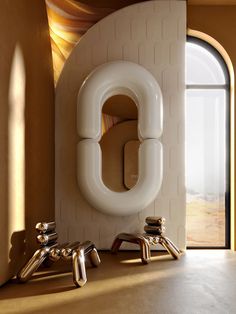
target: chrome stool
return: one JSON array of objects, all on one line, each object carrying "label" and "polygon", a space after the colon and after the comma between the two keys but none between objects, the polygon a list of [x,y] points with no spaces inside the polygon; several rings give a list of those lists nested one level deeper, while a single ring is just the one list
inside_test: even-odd
[{"label": "chrome stool", "polygon": [[58,236],[55,230],[56,226],[55,222],[50,222],[48,223],[44,222],[36,224],[36,229],[38,233],[37,241],[40,245],[40,247],[33,255],[30,259],[25,265],[19,272],[17,276],[19,282],[26,282],[30,279],[34,272],[38,269],[41,264],[45,263],[48,265],[59,260],[60,258],[66,261],[71,261],[72,265],[73,275],[73,280],[74,284],[78,287],[84,286],[87,281],[85,262],[86,256],[88,256],[92,265],[92,266],[96,267],[101,263],[98,253],[94,244],[90,241],[86,241],[82,243],[78,242],[69,243],[65,243],[60,245],[56,242]]},{"label": "chrome stool", "polygon": [[164,235],[165,227],[164,228],[165,219],[162,217],[147,217],[146,220],[147,225],[145,225],[144,229],[146,232],[142,234],[136,233],[138,234],[121,233],[117,235],[112,245],[111,250],[112,253],[117,253],[122,243],[122,242],[126,242],[138,244],[140,247],[141,259],[143,264],[148,264],[151,260],[151,256],[150,245],[155,245],[159,244],[163,246],[174,259],[179,259],[181,252],[173,242]]}]

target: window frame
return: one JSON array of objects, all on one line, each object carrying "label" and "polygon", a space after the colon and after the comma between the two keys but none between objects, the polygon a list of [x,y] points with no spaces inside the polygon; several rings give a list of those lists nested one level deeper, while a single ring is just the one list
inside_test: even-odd
[{"label": "window frame", "polygon": [[220,89],[225,91],[225,95],[226,99],[225,98],[226,110],[226,119],[225,123],[226,129],[226,136],[225,140],[226,146],[226,163],[225,167],[226,173],[225,181],[226,185],[225,190],[225,246],[187,246],[188,249],[230,249],[230,243],[231,245],[230,236],[230,148],[230,88],[230,74],[227,65],[224,60],[221,54],[211,45],[207,42],[199,38],[193,36],[187,35],[186,43],[190,42],[200,46],[207,50],[216,58],[220,65],[223,71],[225,78],[225,84],[186,84],[186,90],[196,90],[200,89],[203,90],[207,90]]}]

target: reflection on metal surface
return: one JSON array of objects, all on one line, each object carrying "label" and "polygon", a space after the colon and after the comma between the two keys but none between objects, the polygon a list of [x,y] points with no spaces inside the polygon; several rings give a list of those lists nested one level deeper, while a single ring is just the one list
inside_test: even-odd
[{"label": "reflection on metal surface", "polygon": [[148,216],[150,217],[146,217],[145,222],[150,226],[160,226],[164,224],[166,220],[164,217],[156,216]]},{"label": "reflection on metal surface", "polygon": [[20,282],[25,282],[29,280],[33,274],[39,267],[44,261],[47,257],[51,249],[56,247],[59,244],[55,243],[51,246],[46,246],[41,248],[37,250],[31,258],[21,270],[18,274],[17,277]]},{"label": "reflection on metal surface", "polygon": [[160,238],[159,236],[159,242],[168,252],[174,259],[178,259],[180,256],[181,251],[180,253],[180,251],[171,240],[165,237],[161,236]]},{"label": "reflection on metal surface", "polygon": [[57,233],[53,232],[54,233],[45,234],[47,233],[41,234],[40,233],[37,237],[37,241],[42,245],[46,245],[52,242],[55,242],[56,241],[58,237]]},{"label": "reflection on metal surface", "polygon": [[164,233],[165,231],[165,227],[161,226],[155,226],[149,225],[145,225],[144,230],[146,233],[151,234],[160,235]]},{"label": "reflection on metal surface", "polygon": [[41,233],[52,232],[54,229],[55,231],[56,225],[56,223],[54,222],[39,222],[41,223],[37,223],[35,228],[36,228],[37,231]]},{"label": "reflection on metal surface", "polygon": [[[40,234],[36,238],[38,243],[40,244],[40,248],[36,251],[30,259],[20,271],[17,276],[20,282],[25,282],[29,280],[33,274],[39,267],[42,263],[47,262],[47,265],[50,265],[49,261],[54,261],[59,260],[56,256],[58,253],[58,244],[56,241],[58,236],[55,230],[56,225],[55,222],[41,222],[36,224],[36,231]],[[51,256],[50,260],[47,257]]]},{"label": "reflection on metal surface", "polygon": [[58,245],[58,246],[51,249],[49,253],[48,257],[50,261],[54,262],[58,261],[61,257],[61,250],[69,244],[70,243],[65,243],[61,245]]},{"label": "reflection on metal surface", "polygon": [[179,258],[181,253],[179,249],[175,246],[173,242],[166,237],[162,235],[137,234],[134,234],[120,233],[115,239],[112,245],[111,249],[112,253],[117,253],[122,243],[122,242],[126,242],[138,244],[140,247],[141,259],[143,264],[148,264],[151,260],[150,245],[155,245],[159,244],[163,246],[174,259],[178,259]]},{"label": "reflection on metal surface", "polygon": [[141,254],[141,259],[143,264],[146,264],[150,262],[150,256],[151,258],[150,250],[150,246],[148,240],[141,234],[136,234],[120,233],[115,239],[112,246],[111,251],[114,253],[116,253],[119,249],[123,241],[124,242],[128,242],[137,244],[140,246]]},{"label": "reflection on metal surface", "polygon": [[116,237],[112,245],[111,250],[114,254],[118,251],[123,241],[126,242],[138,244],[140,247],[142,264],[146,264],[150,261],[151,257],[150,249],[150,245],[157,245],[159,244],[163,246],[174,259],[179,259],[181,252],[174,243],[164,235],[165,227],[164,228],[165,221],[165,217],[154,216],[152,217],[147,217],[145,220],[147,224],[144,226],[144,230],[147,233],[142,234],[136,233],[138,234],[133,234],[121,233]]},{"label": "reflection on metal surface", "polygon": [[74,283],[77,287],[82,287],[87,281],[86,271],[85,264],[85,258],[88,254],[92,265],[96,267],[100,264],[100,259],[94,244],[90,241],[85,241],[85,242],[81,244],[78,248],[73,251],[72,256],[73,275],[73,279]]},{"label": "reflection on metal surface", "polygon": [[73,250],[74,250],[81,244],[79,243],[81,242],[77,241],[75,242],[74,242],[65,246],[65,247],[61,249],[61,255],[62,259],[66,260],[70,260],[71,259]]},{"label": "reflection on metal surface", "polygon": [[19,272],[17,276],[20,283],[21,282],[25,282],[29,280],[33,274],[39,267],[42,263],[46,263],[49,267],[52,263],[57,261],[61,258],[66,261],[70,261],[72,263],[73,273],[73,281],[77,287],[82,287],[87,281],[86,271],[85,264],[85,260],[86,256],[88,256],[92,266],[97,267],[101,262],[95,246],[91,241],[86,241],[82,243],[82,244],[78,241],[71,243],[66,243],[59,245],[55,242],[58,236],[55,230],[56,225],[54,221],[49,223],[38,223],[36,226],[36,231],[40,233],[37,237],[37,242],[41,244],[41,246],[34,254],[26,264]]}]

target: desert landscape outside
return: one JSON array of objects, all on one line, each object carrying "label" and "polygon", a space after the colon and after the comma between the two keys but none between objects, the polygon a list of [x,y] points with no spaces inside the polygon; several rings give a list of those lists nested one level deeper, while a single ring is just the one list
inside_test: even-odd
[{"label": "desert landscape outside", "polygon": [[217,198],[213,199],[205,199],[200,195],[187,194],[187,202],[186,206],[187,218],[187,247],[225,247],[225,204],[224,197]]}]

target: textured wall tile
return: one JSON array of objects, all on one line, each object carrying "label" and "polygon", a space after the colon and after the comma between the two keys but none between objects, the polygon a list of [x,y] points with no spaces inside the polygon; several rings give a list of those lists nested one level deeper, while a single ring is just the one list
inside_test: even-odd
[{"label": "textured wall tile", "polygon": [[175,66],[177,65],[181,66],[182,63],[183,65],[184,59],[184,48],[181,42],[180,42],[177,41],[170,44],[170,64]]},{"label": "textured wall tile", "polygon": [[154,216],[155,209],[154,206],[155,202],[152,202],[146,209],[140,212],[139,211],[139,215],[138,213],[140,223],[144,222],[146,217],[149,216]]},{"label": "textured wall tile", "polygon": [[100,249],[105,249],[110,248],[118,232],[116,230],[113,225],[106,225],[102,227],[104,228],[100,228],[99,233]]},{"label": "textured wall tile", "polygon": [[169,203],[169,199],[168,197],[166,198],[162,196],[163,197],[158,197],[155,201],[155,210],[154,212],[155,216],[160,216],[165,218],[167,220],[165,221],[170,221],[169,210],[170,205]]},{"label": "textured wall tile", "polygon": [[178,21],[178,40],[182,41],[186,40],[186,18],[179,18]]},{"label": "textured wall tile", "polygon": [[121,18],[123,17],[115,19],[114,24],[115,22],[115,39],[122,42],[123,41],[130,40],[131,38],[131,20],[127,17]]},{"label": "textured wall tile", "polygon": [[96,246],[96,247],[100,247],[100,229],[98,225],[92,225],[87,223],[84,227],[84,237],[85,241],[88,240],[93,242]]},{"label": "textured wall tile", "polygon": [[184,134],[185,134],[184,124],[181,122],[179,122],[177,128],[177,141],[178,143],[182,143],[185,136]]},{"label": "textured wall tile", "polygon": [[162,22],[162,38],[169,41],[174,40],[177,38],[178,38],[178,21],[174,16],[170,16],[168,17],[163,19]]},{"label": "textured wall tile", "polygon": [[95,224],[102,226],[107,225],[113,225],[118,224],[122,222],[122,217],[112,217],[114,216],[104,214],[93,208],[91,210],[92,215],[91,222]]},{"label": "textured wall tile", "polygon": [[85,237],[84,232],[84,227],[76,228],[70,228],[69,226],[68,231],[68,240],[69,242],[73,242],[78,241],[83,242]]},{"label": "textured wall tile", "polygon": [[182,215],[183,209],[183,205],[180,199],[179,201],[179,198],[172,198],[174,199],[170,199],[170,220],[174,221],[179,219],[178,218]]},{"label": "textured wall tile", "polygon": [[[185,166],[185,161],[184,148],[182,145],[181,148],[177,146],[172,146],[170,150],[170,168],[172,171],[176,171],[178,174],[178,169],[183,169]],[[181,150],[182,147],[182,152]]]},{"label": "textured wall tile", "polygon": [[[101,42],[105,42],[105,43],[111,39],[114,39],[115,37],[115,25],[114,23],[110,23],[109,19],[104,19],[102,23],[98,23],[98,27],[96,28],[96,27],[94,28],[100,30],[99,31],[99,37],[98,37]],[[94,34],[94,31],[93,32]]]},{"label": "textured wall tile", "polygon": [[184,108],[183,107],[183,101],[180,105],[178,98],[179,97],[177,93],[171,93],[170,97],[169,110],[170,110],[169,113],[170,117],[173,118],[177,119],[179,118],[181,119],[183,115]]},{"label": "textured wall tile", "polygon": [[137,46],[137,44],[134,44],[133,40],[131,43],[131,41],[123,45],[123,57],[125,61],[129,61],[137,63],[139,62],[139,52]]},{"label": "textured wall tile", "polygon": [[162,189],[162,195],[167,198],[171,198],[177,196],[177,180],[176,175],[175,175],[171,172],[166,172],[165,177],[163,181],[161,191]]},{"label": "textured wall tile", "polygon": [[122,47],[119,42],[115,41],[109,41],[108,45],[107,46],[107,61],[122,60],[123,58],[123,51]]},{"label": "textured wall tile", "polygon": [[174,145],[177,143],[178,143],[178,123],[172,119],[166,119],[164,122],[164,129],[162,138],[162,142],[163,144]]},{"label": "textured wall tile", "polygon": [[[81,66],[82,66],[82,70],[84,70],[88,68],[89,67],[91,67],[92,63],[92,50],[90,45],[86,46],[83,50],[83,53],[81,53],[81,56],[76,56],[75,57],[75,61],[74,63],[78,62],[80,66]],[[80,60],[81,57],[83,58],[83,64],[81,65]],[[73,70],[76,71],[76,69]],[[96,39],[97,41],[97,38]]]},{"label": "textured wall tile", "polygon": [[154,61],[155,65],[159,66],[161,65],[165,67],[168,65],[170,56],[169,45],[168,43],[161,41],[154,43]]},{"label": "textured wall tile", "polygon": [[178,225],[175,223],[168,223],[167,221],[166,226],[166,233],[165,233],[167,237],[173,241],[178,247],[183,247],[179,245],[182,243],[179,242],[178,231]]},{"label": "textured wall tile", "polygon": [[168,67],[167,69],[162,72],[163,87],[163,91],[170,92],[175,92],[178,88],[178,73],[176,68]]},{"label": "textured wall tile", "polygon": [[170,9],[171,9],[170,5],[170,1],[169,0],[165,0],[163,1],[154,1],[154,12],[158,14],[159,14],[159,19],[162,19],[163,17],[164,15],[164,17],[169,15],[170,13]]},{"label": "textured wall tile", "polygon": [[140,44],[138,48],[139,58],[139,64],[145,66],[145,67],[149,67],[149,66],[153,67],[154,61],[154,52],[153,45],[152,43],[148,43],[144,42]]},{"label": "textured wall tile", "polygon": [[92,210],[88,203],[83,199],[82,198],[78,198],[76,201],[76,212],[74,224],[79,224],[77,225],[81,226],[85,223],[83,222],[90,222],[92,218]]},{"label": "textured wall tile", "polygon": [[186,193],[185,175],[185,174],[182,170],[182,173],[178,175],[177,179],[178,185],[178,194],[182,200],[183,197],[185,197]]},{"label": "textured wall tile", "polygon": [[66,223],[73,224],[73,223],[75,220],[76,211],[75,210],[75,203],[73,199],[62,199],[60,203],[60,222],[62,223]]},{"label": "textured wall tile", "polygon": [[146,17],[147,15],[148,17],[148,15],[153,13],[155,9],[155,4],[154,2],[150,2],[149,6],[148,4],[147,6],[145,2],[142,3],[141,3],[137,6],[137,10],[138,16],[143,15]]},{"label": "textured wall tile", "polygon": [[147,23],[145,18],[135,18],[131,20],[131,39],[134,40],[145,40],[147,36]]},{"label": "textured wall tile", "polygon": [[159,19],[155,16],[154,16],[147,19],[147,39],[152,40],[161,40],[162,34],[162,26],[161,19]]},{"label": "textured wall tile", "polygon": [[56,219],[56,231],[58,234],[58,243],[63,243],[68,242],[68,232],[70,224],[68,226],[68,224],[64,222],[64,223],[60,221],[60,220],[57,216]]},{"label": "textured wall tile", "polygon": [[185,12],[185,4],[184,2],[186,1],[182,1],[182,4],[181,2],[180,4],[181,0],[179,2],[174,0],[170,0],[169,3],[170,1],[169,9],[170,7],[170,13],[176,16],[180,16],[182,19],[183,13],[184,10]]},{"label": "textured wall tile", "polygon": [[106,62],[107,60],[107,46],[105,45],[101,45],[101,42],[98,41],[92,48],[92,64],[95,66],[97,66],[101,64]]}]

